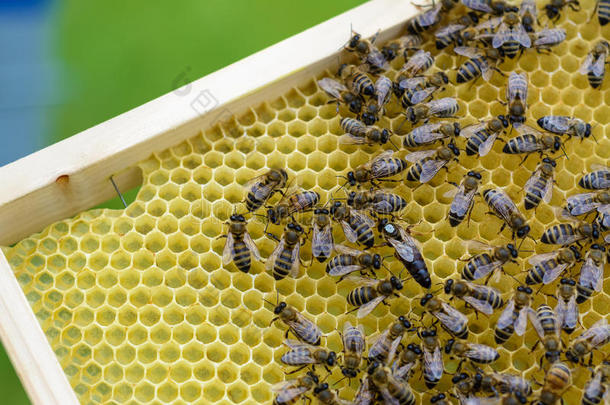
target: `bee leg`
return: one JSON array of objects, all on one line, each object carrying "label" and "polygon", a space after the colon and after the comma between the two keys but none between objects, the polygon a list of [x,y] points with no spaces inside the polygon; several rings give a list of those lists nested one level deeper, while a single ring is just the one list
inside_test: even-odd
[{"label": "bee leg", "polygon": [[280,318],[278,317],[276,317],[272,319],[269,325],[270,326],[276,321]]},{"label": "bee leg", "polygon": [[267,231],[264,232],[266,236],[276,241],[276,242],[280,242],[279,238],[273,234],[269,232],[265,232]]},{"label": "bee leg", "polygon": [[537,340],[533,347],[531,348],[530,352],[531,352],[535,351],[540,342],[540,340]]},{"label": "bee leg", "polygon": [[222,238],[226,238],[229,236],[227,235],[220,235],[216,237],[215,240],[222,239]]},{"label": "bee leg", "polygon": [[302,370],[308,366],[309,365],[306,365],[302,366],[296,369],[286,373],[286,375],[289,375],[294,374]]},{"label": "bee leg", "polygon": [[310,405],[312,400],[311,399],[311,398],[307,396],[303,396],[302,399],[303,404],[306,405]]},{"label": "bee leg", "polygon": [[591,367],[593,366],[593,351],[591,351],[589,359],[588,366]]}]

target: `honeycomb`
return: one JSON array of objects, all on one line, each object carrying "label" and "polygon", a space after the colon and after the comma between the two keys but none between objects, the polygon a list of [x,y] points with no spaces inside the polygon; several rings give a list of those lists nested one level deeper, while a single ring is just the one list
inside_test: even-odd
[{"label": "honeycomb", "polygon": [[[413,321],[423,312],[418,301],[425,291],[411,280],[406,283],[401,297],[376,308],[372,315],[358,321],[344,298],[353,287],[348,280],[340,283],[325,274],[325,265],[315,262],[298,277],[275,282],[262,263],[254,262],[248,275],[237,270],[233,264],[223,269],[221,259],[227,220],[244,197],[243,184],[268,168],[284,167],[301,187],[319,192],[324,203],[344,180],[336,177],[369,160],[380,148],[340,144],[340,116],[316,83],[316,77],[215,127],[203,128],[190,139],[140,163],[144,181],[135,201],[124,210],[93,210],[51,225],[47,229],[3,250],[72,387],[82,403],[271,403],[271,384],[284,380],[286,367],[280,364],[285,327],[279,322],[269,326],[274,314],[262,298],[275,302],[276,294],[314,321],[326,335],[325,346],[339,353],[343,348],[337,331],[347,321],[364,324],[367,337],[385,329],[397,316],[411,313]],[[573,115],[595,124],[596,141],[572,139],[564,144],[569,159],[559,159],[552,202],[524,212],[522,187],[538,164],[535,156],[520,165],[521,157],[502,154],[500,141],[486,157],[460,155],[460,163],[418,188],[403,182],[395,189],[410,202],[401,217],[409,223],[423,222],[415,228],[436,290],[447,278],[457,276],[458,260],[468,253],[463,241],[473,239],[501,245],[511,237],[508,231],[499,234],[500,220],[488,219],[484,202],[477,200],[470,224],[452,228],[446,220],[450,200],[442,196],[452,187],[446,181],[459,182],[467,170],[478,169],[484,173],[482,187],[493,185],[504,188],[528,217],[535,238],[557,221],[553,209],[579,190],[576,179],[594,164],[606,164],[610,158],[610,92],[590,89],[586,77],[578,73],[579,65],[601,33],[598,23],[587,23],[588,13],[564,11],[560,26],[566,29],[568,39],[549,55],[540,56],[530,49],[521,59],[508,60],[499,67],[504,71],[527,71],[530,80],[528,122],[535,127],[535,119],[545,115]],[[502,113],[506,79],[495,73],[491,81],[447,87],[438,97],[457,97],[460,101],[462,126]],[[499,371],[511,371],[542,382],[545,374],[538,364],[543,349],[530,350],[537,338],[531,326],[524,337],[514,336],[497,348],[501,356],[490,368]],[[495,346],[491,331],[501,310],[489,317],[477,315],[454,300],[456,307],[468,314],[471,340]],[[603,291],[579,306],[584,327],[607,315],[610,304],[610,279],[606,278]],[[276,243],[263,235],[264,223],[253,216],[248,229],[264,257],[271,255]],[[574,388],[564,394],[568,404],[578,403],[589,372],[585,367],[574,369]],[[437,55],[434,70],[449,71],[462,61],[449,52],[438,52],[429,43],[424,47]],[[506,265],[506,272],[522,278],[532,251],[520,254],[519,265]],[[397,133],[405,133],[395,105],[394,112],[379,123]],[[430,395],[418,373],[410,382],[417,397],[425,400]],[[508,296],[517,284],[509,277],[489,283]],[[337,383],[342,398],[353,398],[358,381]],[[536,294],[533,306],[556,302],[543,293],[554,293],[555,283]],[[527,240],[522,248],[540,253],[554,249]],[[445,391],[451,387],[450,375],[445,373],[436,390]],[[445,358],[447,373],[455,372],[457,361]],[[401,63],[397,59],[388,75],[392,79]],[[584,0],[583,10],[593,9],[594,0]],[[302,251],[303,260],[309,260],[309,242]],[[336,368],[329,382],[341,379]],[[269,227],[280,236],[280,227]],[[398,262],[389,265],[398,272]],[[405,342],[416,338],[409,334]]]}]

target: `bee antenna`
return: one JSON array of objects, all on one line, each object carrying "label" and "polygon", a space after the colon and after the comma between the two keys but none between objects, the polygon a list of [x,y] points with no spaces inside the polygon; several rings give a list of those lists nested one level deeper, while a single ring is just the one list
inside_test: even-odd
[{"label": "bee antenna", "polygon": [[561,146],[561,149],[563,153],[567,160],[569,160],[569,158],[563,146],[563,143]]},{"label": "bee antenna", "polygon": [[347,378],[347,376],[343,376],[345,377],[341,378],[333,383],[331,384],[335,385],[339,383]]},{"label": "bee antenna", "polygon": [[393,146],[396,151],[398,151],[399,150],[397,146],[395,145],[391,139],[388,139],[389,143]]}]

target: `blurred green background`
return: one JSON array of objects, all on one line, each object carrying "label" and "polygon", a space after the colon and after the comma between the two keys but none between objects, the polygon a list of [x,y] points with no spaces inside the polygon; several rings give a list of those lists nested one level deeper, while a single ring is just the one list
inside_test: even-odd
[{"label": "blurred green background", "polygon": [[[366,1],[362,0],[312,0],[302,1],[258,0],[185,0],[178,2],[131,0],[0,0],[0,142],[0,165],[3,165],[122,113],[336,15]],[[6,355],[3,351],[0,355],[0,388],[6,404],[25,404],[29,402]],[[119,200],[113,200],[103,206],[120,208]],[[349,36],[349,27],[336,27],[345,32],[346,42]],[[134,198],[135,190],[127,193],[128,199]]]}]

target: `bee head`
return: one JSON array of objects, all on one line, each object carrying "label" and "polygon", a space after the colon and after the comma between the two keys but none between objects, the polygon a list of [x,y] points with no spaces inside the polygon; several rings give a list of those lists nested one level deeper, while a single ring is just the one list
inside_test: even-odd
[{"label": "bee head", "polygon": [[390,134],[388,130],[387,129],[383,129],[381,133],[381,135],[380,142],[383,144],[387,143],[390,137]]},{"label": "bee head", "polygon": [[402,325],[405,329],[410,329],[412,325],[411,325],[410,321],[403,316],[399,316],[398,320]]},{"label": "bee head", "polygon": [[380,363],[376,361],[375,361],[373,362],[372,362],[367,370],[367,374],[371,375],[372,374],[374,373],[376,369],[380,366]]},{"label": "bee head", "polygon": [[561,147],[561,140],[559,136],[555,136],[554,139],[553,147],[554,151],[558,151]]},{"label": "bee head", "polygon": [[556,350],[550,350],[545,353],[545,357],[548,361],[552,363],[559,359],[560,355],[561,352]]},{"label": "bee head", "polygon": [[469,378],[468,374],[464,373],[460,373],[453,376],[451,380],[453,384],[456,384],[464,380]]},{"label": "bee head", "polygon": [[550,158],[546,157],[542,160],[545,163],[552,165],[554,167],[556,167],[556,161]]},{"label": "bee head", "polygon": [[[377,121],[377,118],[375,114],[368,112],[366,112],[362,114],[362,119],[363,123],[370,126],[370,125],[374,125]],[[386,143],[383,141],[381,141],[381,143]]]},{"label": "bee head", "polygon": [[560,282],[561,285],[568,285],[575,286],[576,284],[576,282],[574,280],[566,278],[562,278]]},{"label": "bee head", "polygon": [[406,115],[411,122],[415,122],[417,118],[415,112],[414,108],[410,107],[408,107],[406,113]]},{"label": "bee head", "polygon": [[513,393],[514,396],[517,401],[522,404],[526,404],[528,400],[527,399],[527,398],[523,393],[518,390],[515,390]]},{"label": "bee head", "polygon": [[455,342],[455,339],[449,339],[445,347],[445,353],[447,354],[451,353],[451,351]]},{"label": "bee head", "polygon": [[314,390],[314,394],[319,394],[320,392],[328,390],[329,386],[328,383],[324,383],[316,386]]},{"label": "bee head", "polygon": [[347,202],[348,205],[352,206],[356,197],[356,193],[355,191],[351,191],[348,195]]},{"label": "bee head", "polygon": [[362,104],[360,100],[356,98],[354,99],[349,101],[349,102],[348,106],[350,111],[354,113],[359,113],[362,108]]},{"label": "bee head", "polygon": [[427,293],[420,301],[420,303],[423,307],[424,306],[428,303],[429,300],[433,298],[433,295],[431,293]]},{"label": "bee head", "polygon": [[577,247],[575,246],[570,246],[569,248],[573,253],[574,256],[577,260],[580,259],[581,255]]},{"label": "bee head", "polygon": [[333,366],[336,364],[336,354],[334,351],[330,351],[332,352],[329,352],[326,362],[327,365],[332,367]]},{"label": "bee head", "polygon": [[357,46],[361,39],[361,35],[359,34],[354,34],[350,40],[349,45],[352,48]]},{"label": "bee head", "polygon": [[287,307],[287,304],[284,302],[280,302],[274,309],[274,314],[278,315],[279,314]]},{"label": "bee head", "polygon": [[471,177],[473,177],[479,180],[483,179],[482,178],[481,174],[479,172],[473,171],[469,171],[467,175]]},{"label": "bee head", "polygon": [[524,225],[526,226],[523,226],[517,230],[517,236],[520,238],[524,238],[530,231],[530,226],[528,225]]},{"label": "bee head", "polygon": [[510,125],[510,124],[508,119],[503,115],[498,115],[497,117],[501,122],[505,129],[506,128]]},{"label": "bee head", "polygon": [[507,247],[510,252],[512,257],[515,258],[519,257],[518,256],[518,251],[514,245],[515,244],[510,243],[506,245],[508,246]]},{"label": "bee head", "polygon": [[432,397],[430,400],[431,403],[435,403],[445,399],[446,397],[444,393],[442,393]]},{"label": "bee head", "polygon": [[453,143],[449,143],[448,146],[448,148],[452,151],[455,156],[459,156],[460,154],[459,148],[454,144]]},{"label": "bee head", "polygon": [[319,379],[317,375],[312,371],[309,371],[305,374],[310,377],[314,383],[318,384],[319,383]]},{"label": "bee head", "polygon": [[527,294],[532,294],[533,290],[529,287],[522,286],[518,286],[517,289],[517,291],[526,293]]},{"label": "bee head", "polygon": [[453,124],[454,128],[454,134],[456,137],[460,135],[461,131],[460,123],[456,122]]},{"label": "bee head", "polygon": [[444,292],[447,294],[449,294],[451,291],[452,287],[454,283],[454,280],[452,279],[448,279],[445,284],[444,288]]},{"label": "bee head", "polygon": [[591,134],[591,126],[588,122],[585,126],[585,132],[584,136],[587,137],[589,137]]},{"label": "bee head", "polygon": [[357,371],[353,369],[347,368],[342,368],[342,370],[341,371],[344,376],[348,378],[355,378],[357,375]]},{"label": "bee head", "polygon": [[443,82],[441,83],[447,84],[449,83],[449,79],[447,75],[443,72],[438,72],[437,74],[440,79]]},{"label": "bee head", "polygon": [[231,214],[230,220],[236,222],[245,222],[245,219],[243,215],[237,214],[233,214],[232,216]]},{"label": "bee head", "polygon": [[390,47],[384,47],[381,51],[383,55],[387,61],[391,61],[395,59],[397,55],[394,49]]},{"label": "bee head", "polygon": [[323,214],[327,215],[329,214],[329,210],[325,208],[317,208],[314,210],[314,214]]},{"label": "bee head", "polygon": [[591,234],[594,239],[598,239],[600,235],[598,226],[597,224],[593,224],[592,226],[592,230]]},{"label": "bee head", "polygon": [[597,244],[593,244],[592,246],[591,244],[591,249],[594,249],[599,250],[603,252],[607,251],[606,250],[604,246]]},{"label": "bee head", "polygon": [[401,280],[397,277],[396,276],[392,276],[390,279],[390,281],[394,289],[399,290],[400,290],[403,288],[403,284]]},{"label": "bee head", "polygon": [[267,211],[267,216],[270,222],[274,224],[278,224],[279,222],[279,218],[277,217],[275,209],[271,208],[270,207]]},{"label": "bee head", "polygon": [[374,254],[373,257],[373,268],[375,269],[379,269],[381,268],[382,260],[380,255],[378,254]]},{"label": "bee head", "polygon": [[351,171],[347,173],[347,176],[348,182],[351,186],[355,186],[356,185],[356,181],[354,172],[352,171]]}]

